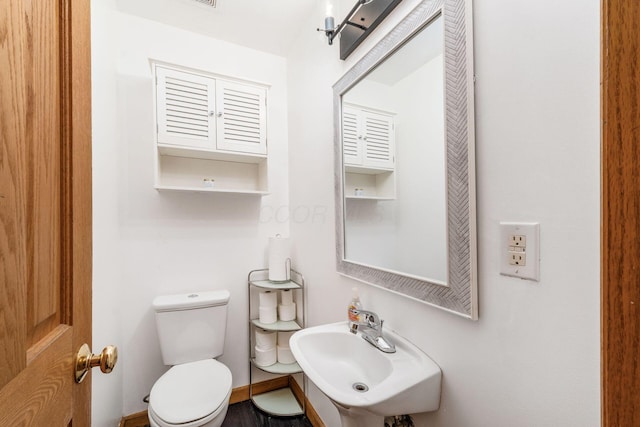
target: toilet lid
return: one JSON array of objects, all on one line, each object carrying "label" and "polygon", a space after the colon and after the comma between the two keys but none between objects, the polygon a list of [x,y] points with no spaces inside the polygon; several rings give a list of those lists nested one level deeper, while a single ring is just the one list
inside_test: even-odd
[{"label": "toilet lid", "polygon": [[150,402],[155,413],[166,422],[172,424],[186,423],[203,418],[215,411],[223,404],[231,389],[232,379],[230,370],[224,365],[213,359],[208,359],[174,366],[157,380],[150,393]]}]

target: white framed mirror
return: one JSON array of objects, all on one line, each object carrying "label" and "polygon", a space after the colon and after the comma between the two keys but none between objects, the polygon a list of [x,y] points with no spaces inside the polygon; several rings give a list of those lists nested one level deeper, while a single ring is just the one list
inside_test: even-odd
[{"label": "white framed mirror", "polygon": [[424,0],[334,85],[334,120],[337,268],[339,273],[407,296],[474,320],[478,318],[476,258],[475,180],[472,37],[470,0]]}]

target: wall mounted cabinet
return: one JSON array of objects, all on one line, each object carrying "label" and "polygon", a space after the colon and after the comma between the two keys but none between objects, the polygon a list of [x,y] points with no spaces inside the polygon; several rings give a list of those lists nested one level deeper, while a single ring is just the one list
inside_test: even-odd
[{"label": "wall mounted cabinet", "polygon": [[207,192],[228,192],[263,195],[268,193],[267,172],[267,86],[169,65],[154,63],[156,128],[156,188],[160,190],[185,190]]},{"label": "wall mounted cabinet", "polygon": [[392,113],[369,109],[351,104],[345,104],[342,117],[343,156],[345,179],[345,198],[350,199],[354,198],[363,199],[390,200],[395,198],[395,132],[394,117]]}]

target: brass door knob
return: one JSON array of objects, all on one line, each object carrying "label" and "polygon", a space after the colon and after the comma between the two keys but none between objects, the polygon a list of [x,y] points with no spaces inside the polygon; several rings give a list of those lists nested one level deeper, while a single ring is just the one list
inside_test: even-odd
[{"label": "brass door knob", "polygon": [[114,368],[118,358],[117,351],[117,347],[110,345],[104,348],[101,353],[96,355],[92,354],[89,345],[85,343],[80,348],[76,357],[75,364],[75,380],[77,384],[83,381],[90,368],[93,368],[99,366],[101,371],[104,373],[110,373]]}]

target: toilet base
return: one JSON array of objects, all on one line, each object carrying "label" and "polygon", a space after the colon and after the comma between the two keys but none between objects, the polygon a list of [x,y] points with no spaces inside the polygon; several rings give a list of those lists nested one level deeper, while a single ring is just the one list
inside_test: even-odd
[{"label": "toilet base", "polygon": [[159,420],[157,415],[153,411],[151,404],[148,409],[148,416],[151,427],[220,427],[224,421],[228,410],[230,393],[225,400],[224,406],[213,414],[205,418],[188,423],[176,424],[169,424]]}]

